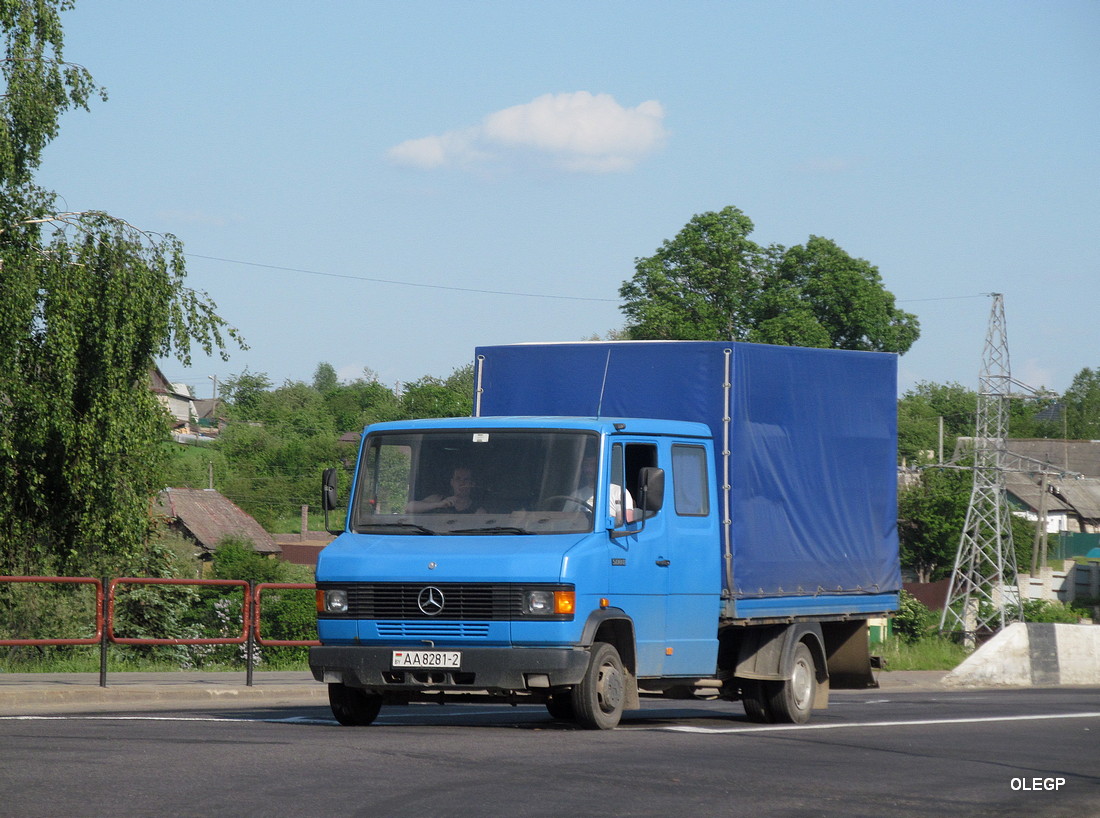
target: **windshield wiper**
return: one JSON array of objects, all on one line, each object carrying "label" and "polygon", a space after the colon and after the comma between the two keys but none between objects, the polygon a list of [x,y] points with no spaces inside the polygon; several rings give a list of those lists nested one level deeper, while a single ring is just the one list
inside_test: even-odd
[{"label": "windshield wiper", "polygon": [[399,528],[410,529],[419,533],[429,535],[437,535],[441,533],[418,524],[405,521],[383,521],[379,522],[367,522],[358,524],[355,529],[357,533],[364,533],[364,529],[371,528],[388,528],[392,527]]},{"label": "windshield wiper", "polygon": [[450,533],[455,534],[472,534],[477,533],[500,534],[513,534],[530,535],[534,533],[518,526],[490,526],[485,527],[451,530]]}]

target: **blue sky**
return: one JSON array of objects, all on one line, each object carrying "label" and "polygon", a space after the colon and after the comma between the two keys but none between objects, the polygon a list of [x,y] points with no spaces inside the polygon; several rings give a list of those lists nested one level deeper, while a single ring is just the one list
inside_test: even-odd
[{"label": "blue sky", "polygon": [[1004,293],[1013,376],[1061,391],[1082,367],[1100,368],[1100,2],[645,2],[251,2],[83,0],[64,19],[66,59],[86,65],[111,98],[66,116],[38,177],[72,210],[102,209],[147,230],[174,233],[186,244],[190,287],[207,292],[251,345],[225,363],[198,355],[190,369],[165,360],[165,374],[209,397],[212,381],[248,370],[282,380],[310,380],[320,360],[352,379],[368,366],[387,385],[431,375],[443,377],[470,360],[475,344],[578,340],[623,326],[617,288],[633,275],[634,258],[649,255],[696,214],[734,204],[754,220],[756,242],[792,246],[820,234],[876,266],[901,307],[920,316],[922,337],[899,362],[901,391],[920,381],[976,383],[993,291]]}]

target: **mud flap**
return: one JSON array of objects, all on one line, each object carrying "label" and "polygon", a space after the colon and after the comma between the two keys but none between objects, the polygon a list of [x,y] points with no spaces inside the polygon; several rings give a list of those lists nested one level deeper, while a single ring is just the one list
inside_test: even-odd
[{"label": "mud flap", "polygon": [[832,689],[859,689],[878,688],[879,684],[872,671],[870,655],[868,625],[866,620],[821,623],[825,643],[826,657],[831,685]]}]

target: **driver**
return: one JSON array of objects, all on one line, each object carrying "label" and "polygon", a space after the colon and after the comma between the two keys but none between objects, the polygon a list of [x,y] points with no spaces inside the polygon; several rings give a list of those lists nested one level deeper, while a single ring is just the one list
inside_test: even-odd
[{"label": "driver", "polygon": [[485,509],[480,507],[473,495],[476,488],[476,483],[471,469],[464,466],[458,466],[453,470],[450,480],[450,494],[433,494],[421,500],[412,500],[406,506],[406,513],[485,513]]},{"label": "driver", "polygon": [[[579,504],[591,511],[594,507],[596,477],[598,470],[598,456],[594,453],[586,453],[582,460],[578,484],[571,496]],[[610,512],[618,524],[624,522],[633,522],[635,518],[634,511],[635,507],[630,492],[617,484],[611,483]],[[625,503],[625,517],[623,515]]]}]

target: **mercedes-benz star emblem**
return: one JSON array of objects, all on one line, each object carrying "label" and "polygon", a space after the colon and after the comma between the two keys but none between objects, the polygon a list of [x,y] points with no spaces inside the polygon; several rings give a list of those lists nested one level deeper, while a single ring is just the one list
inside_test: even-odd
[{"label": "mercedes-benz star emblem", "polygon": [[418,596],[418,607],[426,616],[434,616],[438,614],[443,610],[445,601],[444,595],[440,589],[434,586],[427,586],[421,590]]}]

